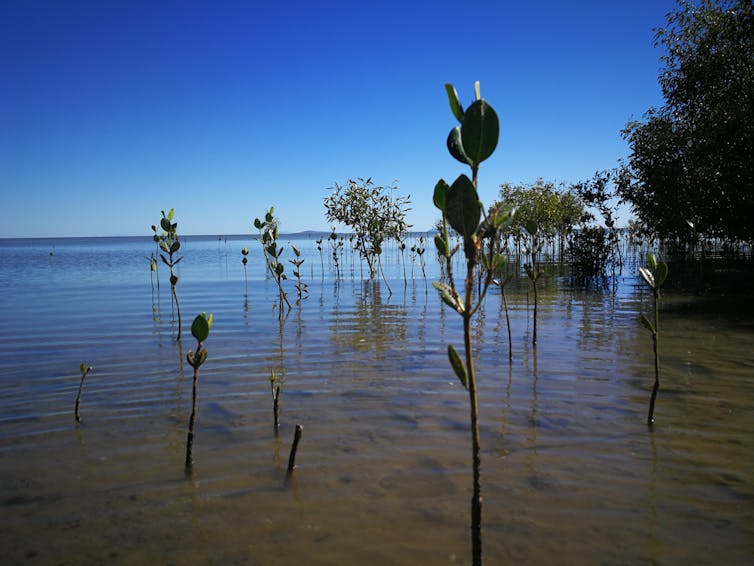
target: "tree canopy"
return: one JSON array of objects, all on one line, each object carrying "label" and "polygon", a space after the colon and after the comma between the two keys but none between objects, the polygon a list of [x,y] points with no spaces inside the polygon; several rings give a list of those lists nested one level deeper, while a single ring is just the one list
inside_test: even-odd
[{"label": "tree canopy", "polygon": [[631,152],[617,187],[621,198],[630,204],[642,223],[662,239],[687,238],[690,232],[741,242],[754,242],[754,31],[751,0],[679,0],[679,10],[667,15],[667,26],[656,31],[655,45],[661,45],[666,50],[660,61],[665,65],[658,78],[666,102],[662,107],[649,109],[642,120],[628,123],[622,133],[629,144]]}]

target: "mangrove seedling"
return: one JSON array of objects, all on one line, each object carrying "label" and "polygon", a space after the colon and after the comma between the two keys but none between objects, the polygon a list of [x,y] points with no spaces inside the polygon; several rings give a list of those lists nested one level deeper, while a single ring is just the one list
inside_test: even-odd
[{"label": "mangrove seedling", "polygon": [[322,246],[323,238],[320,238],[314,242],[317,246],[317,249],[319,253],[321,262],[321,276],[323,280],[324,278],[324,263]]},{"label": "mangrove seedling", "polygon": [[245,293],[245,297],[249,296],[248,295],[247,269],[247,265],[248,261],[247,257],[249,253],[249,249],[245,247],[241,249],[242,258],[242,262],[244,270]]},{"label": "mangrove seedling", "polygon": [[199,375],[199,369],[206,360],[207,356],[207,351],[203,346],[203,342],[208,338],[213,319],[212,314],[200,313],[194,320],[191,327],[191,332],[197,342],[196,352],[189,350],[186,357],[189,364],[193,369],[192,410],[190,415],[186,450],[185,467],[187,471],[190,471],[193,465],[193,454],[192,454],[194,434],[194,427],[196,419],[197,409],[197,387]]},{"label": "mangrove seedling", "polygon": [[158,298],[160,293],[160,283],[159,276],[158,263],[156,259],[160,254],[160,236],[155,225],[151,225],[151,229],[153,233],[152,238],[156,245],[157,249],[157,254],[150,254],[151,257],[154,257],[154,263],[153,270],[155,274],[157,280],[157,284]]},{"label": "mangrove seedling", "polygon": [[330,245],[332,254],[332,258],[335,269],[336,275],[336,282],[340,282],[341,278],[339,255],[340,250],[343,244],[342,239],[340,241],[338,238],[335,227],[332,227],[332,231],[328,238],[328,242]]},{"label": "mangrove seedling", "polygon": [[[152,293],[152,297],[154,300],[154,279],[157,272],[157,266],[158,264],[156,256],[152,252],[149,257],[144,256],[150,263],[150,281]],[[158,286],[159,284],[159,277],[158,279]]]},{"label": "mangrove seedling", "polygon": [[504,307],[505,313],[508,337],[508,344],[509,360],[512,360],[512,340],[510,320],[507,298],[505,291],[505,287],[512,279],[513,275],[507,272],[507,258],[504,256],[500,256],[504,259],[496,265],[495,277],[492,282],[501,289],[502,303]]},{"label": "mangrove seedling", "polygon": [[[472,179],[462,173],[450,186],[444,179],[439,180],[434,189],[433,202],[442,214],[442,229],[434,239],[439,253],[447,262],[448,283],[438,282],[433,283],[443,301],[463,318],[464,359],[450,343],[447,348],[450,365],[469,396],[473,467],[473,493],[471,503],[472,564],[480,565],[482,561],[480,467],[480,439],[476,377],[474,368],[471,329],[471,320],[481,305],[492,280],[493,273],[498,270],[503,260],[498,250],[499,235],[512,219],[513,209],[502,207],[494,209],[494,213],[483,217],[484,211],[477,192],[477,177],[480,164],[493,154],[498,142],[499,124],[496,112],[480,95],[479,83],[475,82],[475,100],[465,111],[461,105],[456,91],[450,83],[445,85],[452,112],[461,125],[452,128],[447,139],[447,147],[452,157],[471,168]],[[451,246],[448,237],[448,223],[463,239],[463,249],[466,261],[466,273],[462,295],[458,292],[452,275]],[[475,270],[481,262],[486,274],[478,298],[474,297]],[[484,242],[488,239],[490,243],[485,252]]]},{"label": "mangrove seedling", "polygon": [[533,330],[532,345],[536,348],[537,338],[537,323],[538,293],[537,282],[543,274],[538,266],[538,256],[542,249],[543,244],[538,237],[538,227],[535,221],[527,221],[525,229],[529,236],[529,241],[525,249],[530,258],[528,262],[524,264],[525,271],[532,285],[534,302],[533,317]]},{"label": "mangrove seedling", "polygon": [[85,364],[86,363],[81,363],[80,366],[81,378],[75,403],[75,409],[74,413],[76,422],[79,423],[80,419],[79,409],[81,396],[83,391],[84,381],[89,372],[93,370],[93,367]]},{"label": "mangrove seedling", "polygon": [[279,220],[274,217],[274,207],[271,207],[265,214],[265,220],[261,221],[259,218],[255,218],[254,225],[260,232],[260,239],[263,249],[266,264],[270,273],[275,281],[279,291],[279,317],[283,319],[283,302],[287,305],[289,311],[292,307],[283,288],[282,283],[287,278],[284,272],[284,265],[280,260],[284,247],[278,247],[277,242],[279,234]]},{"label": "mangrove seedling", "polygon": [[651,395],[647,420],[647,423],[650,427],[654,421],[654,410],[656,398],[659,388],[660,383],[659,378],[659,370],[660,366],[659,357],[659,309],[660,289],[666,278],[668,273],[668,268],[666,262],[658,262],[654,253],[651,252],[647,254],[647,265],[638,269],[642,277],[652,290],[653,294],[653,322],[645,314],[641,314],[640,319],[641,324],[652,333],[654,360],[655,379]]},{"label": "mangrove seedling", "polygon": [[178,318],[177,342],[181,339],[181,328],[182,324],[180,307],[176,291],[178,277],[174,271],[175,266],[184,258],[182,256],[174,259],[174,254],[179,250],[181,246],[177,232],[177,223],[172,222],[174,215],[174,209],[171,208],[167,214],[161,210],[162,216],[160,223],[163,232],[159,236],[159,247],[164,253],[159,254],[162,260],[169,268],[170,272],[171,295],[176,307]]},{"label": "mangrove seedling", "polygon": [[302,281],[300,269],[305,260],[301,257],[301,253],[299,249],[292,245],[291,245],[295,258],[289,261],[294,267],[293,274],[296,279],[295,287],[298,294],[297,306],[301,304],[302,299],[308,297],[308,285]]}]

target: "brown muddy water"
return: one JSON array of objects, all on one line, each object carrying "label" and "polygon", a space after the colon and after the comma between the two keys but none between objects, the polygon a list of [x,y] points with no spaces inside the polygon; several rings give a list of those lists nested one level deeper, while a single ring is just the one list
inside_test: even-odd
[{"label": "brown muddy water", "polygon": [[[4,334],[0,344],[0,563],[8,564],[469,564],[470,556],[471,449],[467,395],[447,365],[446,344],[462,345],[461,318],[443,306],[416,266],[405,288],[398,259],[389,271],[392,296],[383,283],[362,282],[357,262],[345,256],[343,282],[335,282],[326,256],[321,260],[312,241],[295,243],[306,251],[311,296],[291,311],[282,329],[272,308],[276,287],[264,277],[256,242],[188,239],[178,291],[185,322],[183,344],[177,343],[165,272],[160,294],[151,291],[147,256],[153,248],[146,238],[87,241],[4,241],[0,247],[0,279]],[[507,361],[507,332],[499,294],[492,294],[474,325],[482,434],[483,553],[487,564],[747,564],[754,555],[754,311],[750,303],[667,293],[661,309],[661,385],[652,433],[645,423],[653,372],[651,338],[636,320],[652,299],[631,272],[612,290],[578,290],[553,274],[540,295],[537,349],[531,347],[532,322],[524,277],[509,288],[514,361]],[[205,345],[210,354],[200,373],[194,479],[185,478],[183,465],[193,377],[184,355],[195,346],[187,327],[200,311],[214,312],[215,324]],[[284,376],[280,433],[274,433],[268,376],[273,369]],[[79,427],[72,418],[81,361],[95,366],[84,387]],[[305,427],[293,475],[286,478],[288,454],[296,423]],[[251,246],[249,298],[245,300],[240,248]],[[436,276],[436,266],[428,265],[428,283]]]}]

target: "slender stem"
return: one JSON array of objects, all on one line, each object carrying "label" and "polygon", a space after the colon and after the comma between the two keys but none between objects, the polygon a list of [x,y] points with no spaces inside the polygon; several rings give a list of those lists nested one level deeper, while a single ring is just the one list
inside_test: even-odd
[{"label": "slender stem", "polygon": [[508,333],[509,355],[509,360],[512,360],[512,341],[510,321],[509,311],[508,306],[507,297],[505,293],[504,285],[501,285],[501,291],[505,312],[507,328]]},{"label": "slender stem", "polygon": [[75,403],[75,419],[77,423],[80,422],[79,407],[80,403],[80,399],[82,394],[84,382],[87,372],[83,373],[81,378]]},{"label": "slender stem", "polygon": [[659,339],[658,335],[659,331],[659,289],[654,289],[654,330],[652,334],[653,342],[654,363],[655,375],[655,380],[652,391],[650,401],[647,424],[651,426],[654,421],[653,415],[656,398],[659,388]]},{"label": "slender stem", "polygon": [[536,347],[537,339],[537,318],[538,296],[537,286],[536,275],[532,280],[533,284],[534,302],[533,327],[533,336],[532,345]]},{"label": "slender stem", "polygon": [[467,273],[465,285],[466,290],[465,301],[465,311],[463,316],[464,346],[470,404],[470,415],[472,439],[473,479],[473,493],[471,503],[472,556],[474,565],[482,565],[481,512],[482,503],[480,487],[480,441],[477,392],[474,368],[471,334],[471,325],[474,277],[475,258],[470,256],[467,259]]},{"label": "slender stem", "polygon": [[[193,467],[193,457],[192,453],[194,433],[194,428],[197,410],[197,387],[199,371],[199,367],[195,367],[194,369],[192,395],[192,410],[189,421],[189,427],[187,439],[187,445],[185,463],[185,467],[188,471]],[[201,344],[197,349],[197,355],[201,348]]]},{"label": "slender stem", "polygon": [[176,285],[171,284],[171,290],[173,298],[175,302],[178,318],[178,331],[176,341],[180,341],[181,337],[182,327],[182,323],[180,307],[177,296],[176,291]]},{"label": "slender stem", "polygon": [[279,427],[279,398],[281,390],[280,386],[276,386],[278,387],[273,387],[273,404],[274,424],[274,428],[277,430]]},{"label": "slender stem", "polygon": [[288,467],[287,469],[288,473],[291,473],[295,467],[295,461],[298,445],[302,436],[303,426],[298,423],[295,428],[294,438],[293,441],[289,457]]}]

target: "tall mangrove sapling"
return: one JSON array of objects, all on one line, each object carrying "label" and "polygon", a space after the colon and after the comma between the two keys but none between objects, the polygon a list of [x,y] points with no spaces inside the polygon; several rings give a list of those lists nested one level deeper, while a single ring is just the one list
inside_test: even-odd
[{"label": "tall mangrove sapling", "polygon": [[174,259],[174,254],[179,250],[181,246],[177,232],[177,222],[172,222],[174,215],[174,209],[171,208],[167,214],[163,210],[160,225],[162,229],[162,233],[158,236],[160,249],[164,252],[160,254],[162,261],[169,267],[170,273],[171,293],[172,299],[175,303],[178,317],[178,328],[176,341],[181,339],[181,312],[176,290],[178,278],[174,271],[175,266],[184,258],[182,256]]},{"label": "tall mangrove sapling", "polygon": [[[450,83],[445,85],[452,112],[461,125],[452,128],[447,139],[448,150],[455,159],[471,168],[472,179],[462,174],[450,186],[442,178],[435,186],[433,201],[442,214],[442,231],[434,238],[439,254],[446,259],[448,283],[434,282],[443,301],[463,318],[464,359],[451,344],[447,348],[450,365],[469,395],[473,464],[473,492],[471,504],[472,558],[474,564],[482,563],[480,468],[480,442],[476,378],[474,367],[470,321],[482,303],[495,271],[499,271],[504,258],[497,250],[495,242],[504,228],[511,222],[513,210],[505,207],[494,208],[494,214],[483,217],[483,209],[477,191],[477,176],[480,163],[490,157],[498,144],[499,122],[494,109],[481,97],[478,81],[475,85],[476,100],[464,111],[456,91]],[[452,272],[452,253],[447,230],[448,223],[463,239],[463,249],[466,261],[466,272],[462,295],[457,291]],[[479,297],[474,296],[475,269],[481,262],[486,272]],[[484,243],[487,239],[493,242],[485,251]]]}]

